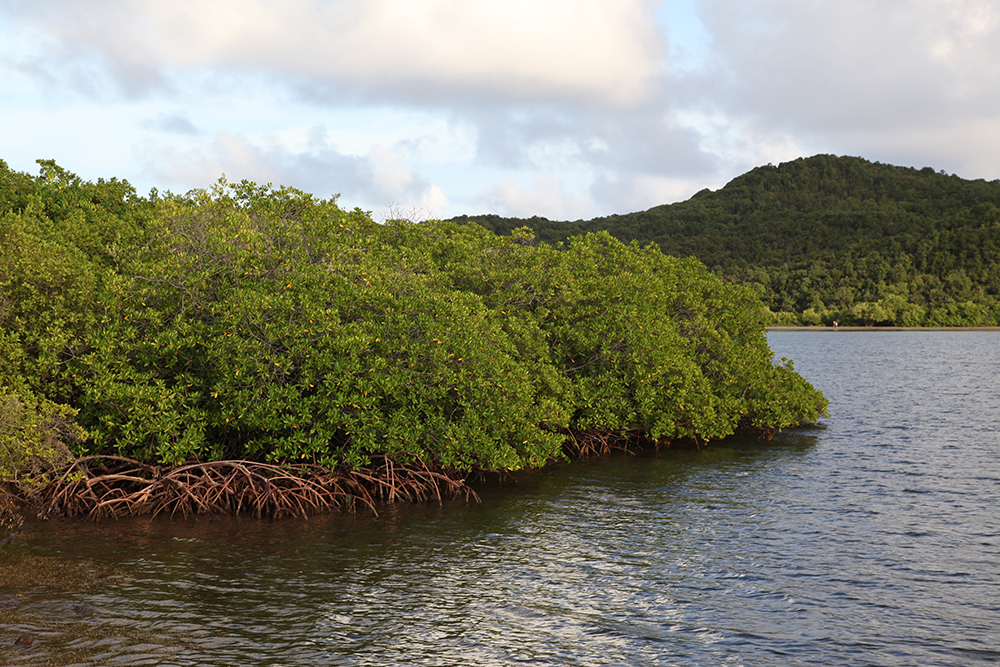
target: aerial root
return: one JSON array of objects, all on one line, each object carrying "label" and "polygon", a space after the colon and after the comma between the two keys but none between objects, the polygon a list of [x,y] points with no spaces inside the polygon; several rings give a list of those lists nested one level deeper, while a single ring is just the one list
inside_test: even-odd
[{"label": "aerial root", "polygon": [[464,496],[467,501],[471,499],[479,501],[479,497],[458,472],[435,468],[421,461],[414,465],[398,465],[392,455],[372,457],[374,465],[370,468],[351,471],[348,474],[380,500],[391,502],[398,501],[421,502],[432,500],[441,502],[446,498],[455,498]]},{"label": "aerial root", "polygon": [[415,465],[400,465],[389,455],[373,457],[373,466],[356,470],[336,471],[314,464],[274,464],[237,460],[191,463],[173,467],[151,466],[128,458],[112,456],[91,456],[78,459],[68,466],[56,480],[36,492],[34,499],[48,513],[95,518],[147,514],[192,515],[196,514],[247,513],[259,516],[304,516],[336,509],[352,511],[360,504],[376,513],[376,502],[410,501],[415,502],[462,497],[478,500],[478,496],[457,471],[444,470],[419,462]]},{"label": "aerial root", "polygon": [[563,446],[566,454],[572,458],[586,458],[594,456],[606,456],[614,450],[629,452],[635,451],[637,442],[642,440],[640,433],[636,432],[597,429],[584,431],[567,428],[557,431],[567,436]]}]

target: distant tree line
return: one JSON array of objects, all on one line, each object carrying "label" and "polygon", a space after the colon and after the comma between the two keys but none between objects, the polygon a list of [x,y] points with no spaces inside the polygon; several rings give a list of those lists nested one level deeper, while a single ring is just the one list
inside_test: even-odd
[{"label": "distant tree line", "polygon": [[702,190],[687,201],[635,213],[568,222],[551,221],[544,218],[516,219],[491,215],[454,218],[457,223],[475,222],[500,235],[522,226],[531,227],[541,241],[556,244],[574,235],[603,230],[624,242],[655,242],[666,255],[696,258],[722,278],[751,288],[768,308],[771,325],[826,324],[920,326],[994,326],[1000,324],[1000,181],[966,180],[927,168],[918,170],[875,163],[858,158],[820,155],[775,166],[762,166],[738,177],[717,191]]}]

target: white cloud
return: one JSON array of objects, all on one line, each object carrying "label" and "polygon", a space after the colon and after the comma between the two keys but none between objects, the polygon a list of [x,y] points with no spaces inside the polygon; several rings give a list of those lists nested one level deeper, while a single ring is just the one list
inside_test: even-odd
[{"label": "white cloud", "polygon": [[624,179],[616,174],[599,176],[591,186],[590,191],[594,201],[598,204],[597,209],[619,213],[642,211],[666,203],[688,199],[697,192],[707,187],[715,189],[725,184],[720,182],[708,182],[700,180],[663,177],[646,174],[635,175]]},{"label": "white cloud", "polygon": [[703,187],[717,187],[752,167],[818,153],[851,154],[885,162],[942,169],[972,178],[1000,178],[1000,5],[994,0],[944,0],[808,2],[801,0],[287,0],[0,0],[0,121],[19,132],[0,133],[0,157],[19,167],[49,156],[85,177],[120,176],[147,189],[206,187],[222,174],[302,188],[321,196],[341,192],[344,204],[422,212],[421,217],[484,211],[565,219],[636,210],[686,197]]},{"label": "white cloud", "polygon": [[747,165],[757,166],[770,163],[778,163],[795,159],[803,155],[803,149],[796,145],[794,135],[759,127],[752,122],[719,112],[709,113],[680,111],[675,114],[677,125],[689,129],[699,137],[699,148],[705,153],[715,156],[716,164],[721,165],[726,173],[737,173]]},{"label": "white cloud", "polygon": [[317,0],[135,0],[126,4],[109,0],[38,0],[13,6],[35,21],[36,30],[54,42],[47,51],[57,62],[96,57],[127,90],[138,94],[166,84],[170,77],[184,71],[221,70],[268,72],[295,80],[306,90],[435,103],[435,98],[509,101],[562,100],[601,106],[631,104],[643,98],[656,73],[663,43],[649,16],[653,4],[647,0],[343,0],[334,3]]},{"label": "white cloud", "polygon": [[527,184],[512,178],[502,180],[494,184],[479,196],[478,201],[486,211],[508,216],[528,218],[538,216],[559,220],[575,220],[593,217],[602,212],[624,213],[643,210],[665,203],[687,198],[707,186],[704,181],[655,176],[647,174],[622,174],[615,172],[596,174],[584,184],[578,179],[565,179],[553,174],[533,176]]},{"label": "white cloud", "polygon": [[375,146],[365,155],[344,154],[329,142],[324,128],[315,128],[309,133],[309,146],[303,151],[292,150],[273,135],[253,139],[221,130],[210,144],[184,150],[171,146],[148,145],[141,150],[147,174],[165,187],[187,189],[205,187],[224,175],[231,182],[246,179],[256,182],[291,185],[320,196],[344,194],[344,205],[376,208],[390,204],[428,212],[427,217],[443,215],[449,204],[441,189],[415,173],[406,165],[404,152]]},{"label": "white cloud", "polygon": [[[704,97],[760,134],[794,134],[798,144],[816,146],[818,150],[859,154],[889,162],[918,154],[948,169],[973,169],[982,164],[981,154],[1000,152],[1000,144],[942,150],[944,137],[973,136],[979,128],[1000,124],[1000,8],[994,0],[912,0],[908,2],[879,2],[852,0],[834,3],[802,2],[798,0],[705,0],[700,16],[713,37],[716,62],[715,78],[699,82]],[[995,132],[980,137],[995,142]],[[991,171],[1000,176],[1000,165]]]},{"label": "white cloud", "polygon": [[480,196],[480,201],[491,211],[503,215],[517,217],[526,217],[539,216],[554,219],[578,219],[593,206],[585,193],[572,193],[558,177],[553,175],[534,176],[531,186],[527,187],[514,179],[505,179],[495,184]]}]

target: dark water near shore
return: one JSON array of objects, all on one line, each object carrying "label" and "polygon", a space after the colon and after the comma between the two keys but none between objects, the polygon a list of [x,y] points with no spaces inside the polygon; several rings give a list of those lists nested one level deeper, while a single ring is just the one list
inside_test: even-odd
[{"label": "dark water near shore", "polygon": [[[831,415],[820,427],[783,434],[770,443],[732,439],[699,452],[677,451],[560,466],[523,477],[515,487],[483,490],[481,503],[389,507],[376,519],[364,514],[269,522],[243,518],[189,521],[142,519],[94,524],[50,523],[30,528],[0,554],[0,664],[315,665],[962,665],[1000,662],[1000,332],[771,332],[771,347],[828,395]],[[29,649],[13,645],[25,633],[35,638]]]}]

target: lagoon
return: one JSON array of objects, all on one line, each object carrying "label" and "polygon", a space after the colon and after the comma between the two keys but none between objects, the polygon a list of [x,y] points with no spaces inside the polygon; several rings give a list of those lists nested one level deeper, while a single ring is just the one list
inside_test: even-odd
[{"label": "lagoon", "polygon": [[[374,517],[366,513],[274,521],[226,517],[179,520],[141,518],[93,523],[51,521],[33,526],[0,552],[0,652],[5,664],[312,665],[919,665],[993,664],[1000,657],[1000,331],[867,332],[773,331],[768,337],[776,356],[795,359],[795,369],[829,397],[831,416],[816,427],[781,433],[770,442],[735,437],[698,451],[681,449],[560,465],[518,477],[515,484],[479,489],[482,502],[390,506]],[[14,646],[25,634],[34,639],[30,647]]]}]

